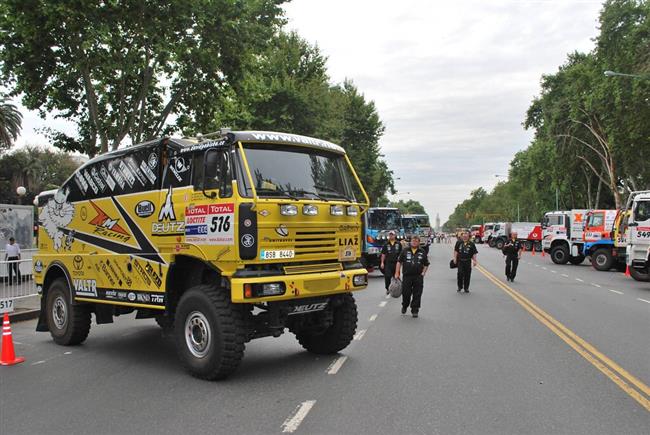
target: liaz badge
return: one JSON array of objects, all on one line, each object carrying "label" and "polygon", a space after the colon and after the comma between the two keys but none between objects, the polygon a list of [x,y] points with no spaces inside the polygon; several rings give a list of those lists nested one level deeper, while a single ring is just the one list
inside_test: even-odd
[{"label": "liaz badge", "polygon": [[347,246],[343,247],[339,247],[339,261],[348,261],[355,260],[357,256],[356,253],[356,248],[353,246]]}]

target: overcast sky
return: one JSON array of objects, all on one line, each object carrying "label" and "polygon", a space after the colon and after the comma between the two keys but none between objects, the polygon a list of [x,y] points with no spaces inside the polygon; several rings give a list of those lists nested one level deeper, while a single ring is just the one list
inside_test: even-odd
[{"label": "overcast sky", "polygon": [[527,147],[532,135],[520,126],[532,98],[538,94],[541,74],[554,72],[570,52],[592,50],[597,32],[597,20],[601,5],[601,1],[538,1],[458,0],[441,1],[379,0],[295,0],[286,7],[289,26],[311,42],[316,43],[328,58],[328,68],[333,82],[351,78],[368,99],[374,100],[386,128],[381,144],[390,167],[401,180],[397,180],[398,191],[411,193],[399,195],[398,199],[414,198],[422,202],[433,220],[438,212],[443,224],[455,206],[480,185],[489,190],[498,180],[494,174],[507,174],[509,163],[516,152]]},{"label": "overcast sky", "polygon": [[[333,82],[351,78],[368,99],[375,101],[380,116],[387,128],[381,143],[383,151],[398,180],[399,199],[413,198],[422,202],[433,220],[438,212],[444,223],[456,204],[466,198],[470,191],[480,186],[490,190],[496,182],[495,174],[507,174],[508,165],[515,152],[526,147],[532,136],[520,126],[531,99],[538,93],[541,74],[555,72],[570,51],[590,51],[597,32],[597,19],[601,1],[455,0],[444,1],[378,0],[295,0],[286,6],[289,29],[297,30],[307,40],[318,45],[328,59],[328,68]],[[23,133],[17,144],[46,144],[45,139],[34,130],[45,125],[74,133],[74,129],[59,120],[41,120],[37,115],[21,108],[24,114]]]}]

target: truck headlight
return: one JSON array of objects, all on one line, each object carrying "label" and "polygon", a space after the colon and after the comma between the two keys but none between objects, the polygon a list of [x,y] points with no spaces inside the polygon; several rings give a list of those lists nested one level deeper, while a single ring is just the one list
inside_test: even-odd
[{"label": "truck headlight", "polygon": [[333,205],[330,207],[330,211],[331,215],[337,216],[341,216],[345,213],[344,212],[343,206],[339,205]]},{"label": "truck headlight", "polygon": [[293,216],[298,214],[298,209],[296,205],[288,204],[283,204],[280,211],[282,215],[289,216]]},{"label": "truck headlight", "polygon": [[367,276],[366,274],[362,274],[360,275],[354,275],[353,278],[353,285],[356,286],[363,286],[367,285]]},{"label": "truck headlight", "polygon": [[308,204],[303,206],[303,214],[306,215],[310,216],[314,216],[318,214],[318,208],[316,205]]},{"label": "truck headlight", "polygon": [[244,298],[251,298],[271,296],[275,296],[284,294],[286,288],[284,283],[280,282],[274,283],[267,283],[245,284],[244,287]]},{"label": "truck headlight", "polygon": [[355,206],[348,206],[347,209],[347,215],[352,216],[357,216],[358,214],[358,208]]}]

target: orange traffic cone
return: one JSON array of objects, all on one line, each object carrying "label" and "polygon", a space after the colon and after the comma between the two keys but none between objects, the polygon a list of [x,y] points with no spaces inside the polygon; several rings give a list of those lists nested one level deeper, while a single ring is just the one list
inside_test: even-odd
[{"label": "orange traffic cone", "polygon": [[545,252],[543,248],[541,251],[541,256],[544,257],[545,256]]},{"label": "orange traffic cone", "polygon": [[625,276],[629,277],[631,276],[630,269],[629,265],[626,266]]},{"label": "orange traffic cone", "polygon": [[15,355],[13,342],[11,329],[8,315],[9,314],[5,313],[3,318],[2,337],[2,349],[0,357],[0,365],[7,366],[17,364],[23,362],[25,359],[22,357],[16,357]]},{"label": "orange traffic cone", "polygon": [[531,248],[531,252],[532,256],[535,256],[536,255],[535,251],[535,247],[534,246]]}]

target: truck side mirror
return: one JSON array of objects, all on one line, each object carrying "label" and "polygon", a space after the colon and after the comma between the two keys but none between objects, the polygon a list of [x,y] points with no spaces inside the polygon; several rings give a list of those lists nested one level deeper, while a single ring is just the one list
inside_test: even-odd
[{"label": "truck side mirror", "polygon": [[208,149],[204,155],[203,179],[202,188],[202,193],[207,197],[214,198],[218,195],[214,192],[206,193],[206,186],[211,185],[210,181],[214,181],[218,175],[219,167],[219,152],[215,149]]}]

